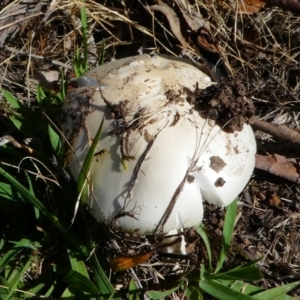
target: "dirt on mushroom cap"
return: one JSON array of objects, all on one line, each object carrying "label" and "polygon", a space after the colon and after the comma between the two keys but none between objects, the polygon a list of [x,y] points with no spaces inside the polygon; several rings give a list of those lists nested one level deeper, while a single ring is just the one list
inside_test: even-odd
[{"label": "dirt on mushroom cap", "polygon": [[200,89],[196,88],[188,98],[188,101],[194,105],[195,109],[199,111],[202,117],[213,120],[224,130],[228,132],[241,131],[244,125],[255,113],[255,108],[251,99],[247,95],[246,87],[240,82],[232,78],[227,78],[220,81],[215,85],[211,85],[205,89]]}]

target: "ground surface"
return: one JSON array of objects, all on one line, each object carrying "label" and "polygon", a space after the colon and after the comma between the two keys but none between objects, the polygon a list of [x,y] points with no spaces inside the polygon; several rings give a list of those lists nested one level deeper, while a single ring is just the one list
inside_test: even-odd
[{"label": "ground surface", "polygon": [[[163,53],[188,57],[217,81],[224,77],[230,76],[242,83],[246,90],[247,96],[253,99],[254,109],[248,101],[240,107],[251,117],[253,113],[260,119],[279,125],[285,125],[299,132],[299,121],[300,103],[299,97],[300,27],[300,15],[288,7],[282,8],[268,5],[263,8],[242,8],[233,1],[198,1],[198,5],[190,5],[188,12],[178,0],[174,6],[165,0],[165,5],[142,1],[99,1],[87,1],[88,39],[88,63],[91,69],[98,64],[102,47],[105,47],[105,61],[142,53]],[[37,2],[33,1],[14,2],[10,7],[8,1],[1,1],[0,6],[2,12],[0,22],[0,85],[11,92],[26,105],[35,108],[37,82],[54,92],[58,92],[61,84],[61,73],[70,78],[74,77],[73,68],[76,46],[82,54],[82,29],[80,25],[80,2],[62,1],[50,1]],[[251,180],[239,200],[239,216],[226,266],[227,269],[264,256],[260,266],[266,278],[258,284],[268,288],[299,280],[300,264],[300,236],[299,232],[300,220],[300,189],[298,184],[265,171],[256,169]],[[261,131],[256,131],[258,146],[258,153],[264,156],[278,154],[292,160],[293,166],[299,171],[300,144],[284,141]],[[223,210],[207,205],[204,223],[207,227],[217,250],[222,226]],[[186,233],[189,242],[188,250],[195,255],[195,260],[202,261],[206,254],[200,241],[191,230]],[[7,113],[0,105],[1,119],[0,136],[12,130],[6,121]],[[300,294],[300,289],[292,291],[292,295]],[[219,101],[217,106],[222,108],[223,102]],[[262,6],[263,1],[255,1]],[[170,7],[174,9],[172,14]]]}]

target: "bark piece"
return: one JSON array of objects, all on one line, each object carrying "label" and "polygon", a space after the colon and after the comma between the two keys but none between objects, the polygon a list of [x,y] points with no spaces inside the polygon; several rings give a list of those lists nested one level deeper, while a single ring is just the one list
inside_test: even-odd
[{"label": "bark piece", "polygon": [[272,174],[286,179],[299,184],[300,182],[300,168],[299,164],[297,164],[295,160],[286,158],[286,157],[279,155],[275,154],[272,156],[265,156],[257,154],[256,155],[256,160],[255,167],[258,169],[266,171]]}]

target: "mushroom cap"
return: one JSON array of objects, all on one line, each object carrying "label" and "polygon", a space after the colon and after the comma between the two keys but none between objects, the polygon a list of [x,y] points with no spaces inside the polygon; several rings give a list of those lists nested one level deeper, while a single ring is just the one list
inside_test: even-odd
[{"label": "mushroom cap", "polygon": [[139,229],[143,234],[160,228],[164,233],[184,227],[191,227],[201,222],[203,217],[202,197],[209,202],[218,205],[228,205],[233,201],[246,185],[253,171],[255,160],[256,145],[252,129],[246,124],[241,132],[226,133],[218,126],[203,118],[199,114],[187,100],[187,95],[196,88],[205,88],[212,84],[210,78],[187,61],[182,59],[158,55],[153,56],[141,55],[112,62],[96,68],[77,80],[78,88],[68,95],[64,108],[64,131],[76,154],[70,154],[68,158],[71,174],[77,179],[90,146],[104,116],[105,118],[102,135],[94,155],[90,176],[90,185],[91,191],[88,203],[95,218],[100,221],[115,220],[116,224],[125,229]]}]

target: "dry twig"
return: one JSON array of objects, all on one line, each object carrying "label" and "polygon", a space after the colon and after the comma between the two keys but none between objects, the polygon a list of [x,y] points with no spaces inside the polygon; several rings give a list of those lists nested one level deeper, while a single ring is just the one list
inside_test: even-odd
[{"label": "dry twig", "polygon": [[181,33],[180,24],[179,18],[173,9],[169,7],[166,3],[160,1],[155,5],[149,6],[150,9],[153,10],[159,11],[165,15],[168,20],[171,29],[173,33],[178,40],[181,44],[182,47],[187,49],[189,46],[187,42],[185,40]]},{"label": "dry twig", "polygon": [[300,145],[300,133],[284,125],[280,125],[264,121],[262,121],[257,118],[253,118],[250,122],[250,123],[255,129],[260,130],[282,140],[287,140],[292,142],[293,143]]}]

